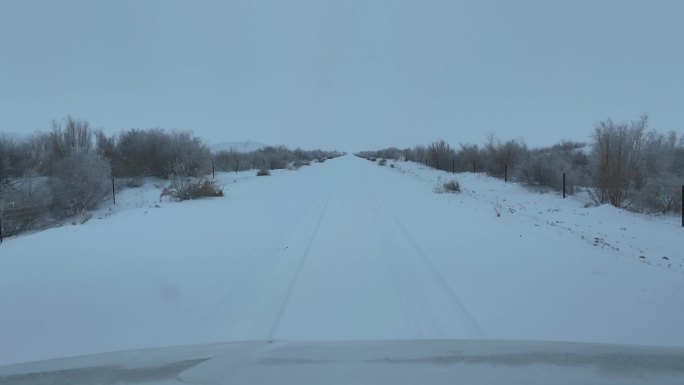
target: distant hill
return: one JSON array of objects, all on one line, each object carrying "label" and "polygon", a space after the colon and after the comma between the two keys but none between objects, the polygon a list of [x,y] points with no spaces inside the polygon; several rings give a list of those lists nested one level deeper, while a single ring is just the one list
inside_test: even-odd
[{"label": "distant hill", "polygon": [[245,142],[224,142],[212,144],[209,146],[211,150],[215,152],[221,151],[225,151],[248,152],[255,151],[267,146],[268,145],[258,142],[254,142],[249,141]]}]

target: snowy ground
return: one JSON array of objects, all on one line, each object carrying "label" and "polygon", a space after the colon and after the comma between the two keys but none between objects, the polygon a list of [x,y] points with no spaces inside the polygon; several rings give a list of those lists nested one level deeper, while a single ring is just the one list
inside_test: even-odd
[{"label": "snowy ground", "polygon": [[681,248],[684,231],[674,218],[637,215],[607,207],[586,208],[580,198],[560,199],[557,195],[533,193],[520,186],[474,174],[457,175],[465,191],[459,195],[433,193],[435,184],[452,176],[409,163],[397,163],[396,168],[382,167],[350,155],[324,163],[258,178],[249,173],[218,175],[226,187],[226,197],[187,202],[159,202],[159,188],[152,183],[120,193],[116,207],[100,209],[88,224],[62,227],[11,239],[0,245],[0,364],[110,351],[238,340],[331,340],[473,338],[552,340],[684,346],[684,258]]}]

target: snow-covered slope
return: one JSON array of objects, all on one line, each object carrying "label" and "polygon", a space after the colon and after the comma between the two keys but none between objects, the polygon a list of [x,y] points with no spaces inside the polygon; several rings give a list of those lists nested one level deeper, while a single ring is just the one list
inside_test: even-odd
[{"label": "snow-covered slope", "polygon": [[[459,195],[433,193],[434,184],[451,176],[406,162],[385,168],[350,155],[293,171],[280,171],[269,177],[256,177],[251,173],[218,175],[226,186],[226,197],[188,202],[158,202],[158,187],[150,184],[122,195],[115,209],[104,208],[87,224],[53,229],[8,240],[0,248],[0,364],[112,351],[227,341],[256,340],[501,339],[550,340],[684,346],[684,284],[680,247],[684,234],[675,219],[640,216],[606,207],[586,208],[580,199],[561,200],[557,195],[532,193],[519,186],[475,174],[457,175],[466,191]],[[501,217],[495,214],[495,206],[501,206]]]}]

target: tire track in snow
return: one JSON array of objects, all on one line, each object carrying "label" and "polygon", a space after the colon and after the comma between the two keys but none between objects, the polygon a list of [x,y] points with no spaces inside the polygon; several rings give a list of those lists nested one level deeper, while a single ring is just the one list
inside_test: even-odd
[{"label": "tire track in snow", "polygon": [[[412,255],[416,256],[423,271],[431,278],[436,290],[440,292],[452,304],[452,308],[456,310],[458,316],[463,326],[471,337],[480,338],[486,338],[486,334],[474,318],[455,292],[439,272],[427,254],[418,244],[410,233],[392,210],[382,203],[370,184],[369,190],[377,204],[396,228],[394,231],[402,234],[395,239],[404,239],[413,251]],[[422,288],[414,283],[413,285],[418,293],[411,293],[421,297],[422,301],[428,298],[424,295],[426,288]],[[396,257],[401,257],[402,253],[398,252]],[[413,272],[414,276],[418,272]],[[433,323],[437,329],[437,325]]]},{"label": "tire track in snow", "polygon": [[[234,280],[229,277],[218,281],[211,289],[207,290],[206,298],[213,298],[212,291],[215,290],[224,292],[220,299],[202,319],[199,325],[201,329],[195,333],[199,342],[222,340],[229,336],[233,328],[257,301],[266,289],[263,284],[270,282],[267,278],[273,276],[275,271],[285,260],[284,255],[287,251],[291,251],[289,247],[282,247],[296,232],[316,219],[321,210],[320,206],[326,206],[329,199],[329,195],[315,204],[308,206],[314,208],[308,215],[297,215],[295,220],[288,222],[283,222],[281,226],[277,226],[275,232],[276,236],[264,246],[254,249],[262,251],[254,253],[248,253],[241,259],[240,268],[235,269],[233,275]],[[230,282],[224,286],[220,284]]]},{"label": "tire track in snow", "polygon": [[273,340],[288,304],[289,303],[293,292],[300,278],[304,266],[308,258],[311,247],[320,228],[321,223],[331,198],[335,189],[334,185],[328,194],[324,204],[319,210],[316,223],[309,237],[294,274],[286,290],[285,295],[279,307],[273,324],[268,334],[268,339]]},{"label": "tire track in snow", "polygon": [[428,314],[425,310],[419,312],[416,308],[420,303],[420,301],[410,301],[411,293],[406,282],[405,274],[393,259],[393,255],[396,257],[397,252],[391,238],[391,230],[385,219],[383,222],[383,212],[378,200],[371,190],[367,178],[363,178],[366,195],[372,204],[371,208],[376,227],[380,232],[380,236],[383,242],[385,251],[382,254],[382,259],[387,267],[390,279],[398,300],[401,305],[405,320],[417,337],[425,337],[425,332],[421,327],[421,321],[418,314]]}]

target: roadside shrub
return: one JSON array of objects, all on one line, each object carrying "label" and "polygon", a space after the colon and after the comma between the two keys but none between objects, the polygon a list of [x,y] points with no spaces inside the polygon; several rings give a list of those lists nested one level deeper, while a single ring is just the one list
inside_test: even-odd
[{"label": "roadside shrub", "polygon": [[331,159],[342,155],[341,153],[328,151],[316,150],[303,150],[299,148],[291,150],[284,146],[273,147],[268,146],[252,152],[220,151],[213,154],[213,159],[216,169],[220,171],[232,171],[237,172],[262,168],[271,170],[296,168],[309,165],[313,161],[319,163],[326,159]]},{"label": "roadside shrub", "polygon": [[448,192],[454,193],[461,192],[461,189],[460,184],[457,180],[453,179],[444,183],[442,186],[445,191]]},{"label": "roadside shrub", "polygon": [[427,156],[426,158],[428,166],[439,170],[452,171],[452,167],[455,157],[455,153],[447,143],[443,140],[440,140],[429,145],[427,149]]},{"label": "roadside shrub", "polygon": [[630,209],[642,212],[660,213],[664,214],[669,213],[676,213],[681,212],[682,208],[681,186],[677,184],[677,180],[651,180],[639,191],[634,193],[634,197],[631,203]]},{"label": "roadside shrub", "polygon": [[145,182],[144,178],[138,177],[134,177],[132,178],[128,178],[125,182],[125,186],[129,188],[136,188],[141,187],[143,186]]},{"label": "roadside shrub", "polygon": [[293,166],[296,170],[297,169],[303,166],[308,166],[310,165],[310,161],[306,160],[296,160],[295,162],[294,160]]},{"label": "roadside shrub", "polygon": [[[564,175],[566,192],[572,194],[582,190],[597,204],[607,203],[638,212],[681,212],[682,206],[680,189],[684,175],[684,137],[678,136],[676,132],[662,133],[648,129],[648,117],[644,114],[639,120],[618,124],[610,120],[598,122],[591,143],[587,143],[564,140],[552,146],[530,149],[520,140],[499,141],[491,134],[484,146],[461,144],[459,150],[454,150],[445,141],[437,141],[428,146],[415,146],[411,148],[399,149],[392,147],[379,150],[356,152],[357,156],[374,162],[378,159],[395,159],[415,162],[438,170],[458,172],[468,171],[477,172],[483,171],[492,176],[499,177],[508,176],[509,180],[520,182],[544,191],[548,188],[558,191],[562,191]],[[434,191],[443,192],[443,186],[438,185]]]},{"label": "roadside shrub", "polygon": [[223,189],[217,185],[215,181],[207,179],[193,180],[189,178],[174,178],[168,186],[164,188],[160,197],[167,196],[179,201],[186,200],[197,199],[207,197],[219,197],[224,196]]},{"label": "roadside shrub", "polygon": [[[152,130],[132,130],[124,132],[118,137],[110,159],[116,176],[121,177],[144,176],[153,176],[161,178],[169,178],[173,172],[172,168],[179,164],[183,165],[189,175],[196,176],[205,175],[211,171],[211,153],[207,146],[198,138],[192,136],[189,132],[169,133],[160,129]],[[105,139],[99,138],[98,142],[105,143]]]},{"label": "roadside shrub", "polygon": [[0,216],[2,216],[2,228],[4,236],[12,236],[22,232],[47,227],[51,222],[48,213],[50,207],[51,199],[50,191],[47,187],[46,183],[37,183],[33,188],[25,185],[17,186],[4,186],[4,188],[0,188]]},{"label": "roadside shrub", "polygon": [[75,153],[55,163],[53,168],[53,172],[48,181],[51,191],[53,212],[56,217],[66,218],[97,207],[108,195],[110,190],[110,179],[111,171],[107,162],[95,153]]},{"label": "roadside shrub", "polygon": [[28,172],[32,169],[37,169],[40,163],[32,156],[33,154],[29,140],[21,141],[16,141],[0,136],[0,183],[14,179],[23,177]]},{"label": "roadside shrub", "polygon": [[385,166],[387,162],[386,159],[381,159],[378,161],[378,165],[383,166]]},{"label": "roadside shrub", "polygon": [[558,161],[560,160],[549,152],[537,151],[539,152],[531,152],[528,158],[522,162],[516,174],[519,180],[531,186],[548,187],[558,190],[562,187],[558,176],[561,171],[565,169],[565,165]]},{"label": "roadside shrub", "polygon": [[74,119],[69,116],[64,120],[63,125],[53,120],[53,132],[46,137],[47,151],[48,161],[46,165],[48,171],[54,172],[54,167],[56,167],[58,162],[73,155],[90,153],[93,146],[93,136],[88,121]]},{"label": "roadside shrub", "polygon": [[169,179],[171,183],[155,184],[157,188],[164,189],[163,194],[181,200],[207,196],[222,196],[222,190],[212,182],[198,179],[213,171],[242,171],[263,168],[258,175],[271,175],[269,170],[310,164],[314,159],[318,162],[344,155],[334,151],[289,149],[284,146],[264,148],[246,153],[231,151],[212,153],[204,143],[190,132],[168,132],[162,129],[128,130],[116,135],[107,135],[101,130],[93,130],[87,121],[67,117],[63,120],[53,121],[51,132],[35,134],[29,137],[15,138],[0,133],[0,212],[4,233],[9,236],[25,231],[45,228],[63,223],[65,219],[71,218],[71,223],[84,223],[93,216],[90,212],[110,196],[112,189],[112,178],[115,178],[115,190],[142,186],[148,176]]},{"label": "roadside shrub", "polygon": [[256,176],[270,176],[270,170],[266,169],[261,169],[257,172]]},{"label": "roadside shrub", "polygon": [[647,119],[644,115],[639,121],[623,124],[617,124],[609,120],[600,122],[595,129],[593,146],[592,151],[595,188],[591,192],[594,199],[599,203],[609,203],[616,207],[624,207],[631,189],[640,190],[643,185],[642,164],[641,154],[644,132],[647,125]]},{"label": "roadside shrub", "polygon": [[456,179],[452,179],[439,185],[435,188],[435,192],[438,193],[460,193],[461,191],[461,187],[459,182]]},{"label": "roadside shrub", "polygon": [[480,152],[478,146],[473,144],[464,144],[460,143],[460,149],[456,155],[460,167],[461,167],[460,171],[470,171],[475,172],[477,166],[480,162]]},{"label": "roadside shrub", "polygon": [[494,136],[490,136],[481,156],[483,158],[485,171],[491,176],[500,177],[504,176],[505,170],[514,167],[524,159],[528,152],[526,145],[520,141],[510,140],[502,143],[496,140]]},{"label": "roadside shrub", "polygon": [[213,159],[216,169],[220,171],[230,171],[235,172],[249,170],[254,161],[252,157],[248,157],[243,154],[233,150],[228,151],[222,150],[213,154]]}]

